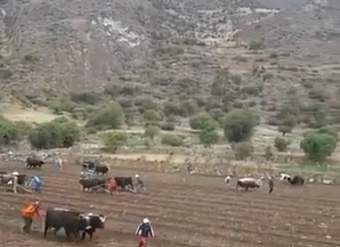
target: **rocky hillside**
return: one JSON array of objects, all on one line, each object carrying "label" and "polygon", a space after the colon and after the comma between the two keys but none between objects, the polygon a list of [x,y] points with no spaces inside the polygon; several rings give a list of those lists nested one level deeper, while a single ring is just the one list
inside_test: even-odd
[{"label": "rocky hillside", "polygon": [[[233,104],[238,105],[244,101],[250,101],[252,106],[257,105],[269,119],[281,99],[286,97],[287,89],[293,86],[297,88],[298,95],[308,100],[321,100],[332,106],[335,111],[340,107],[336,97],[339,54],[340,3],[336,0],[213,0],[84,0],[80,1],[60,0],[0,0],[1,65],[0,72],[0,85],[1,91],[28,98],[67,95],[72,92],[109,91],[117,98],[133,88],[140,95],[149,95],[160,101],[202,98],[211,99],[211,88],[218,71],[228,67],[236,80],[230,91]],[[260,89],[258,93],[245,93],[254,85]],[[324,92],[319,96],[320,87]],[[256,72],[259,67],[261,73]]]}]

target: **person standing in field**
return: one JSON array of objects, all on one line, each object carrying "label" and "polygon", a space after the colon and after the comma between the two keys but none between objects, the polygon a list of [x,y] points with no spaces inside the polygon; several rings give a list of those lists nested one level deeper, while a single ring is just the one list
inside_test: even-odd
[{"label": "person standing in field", "polygon": [[24,233],[28,233],[31,231],[31,227],[33,222],[33,217],[36,216],[41,217],[39,212],[40,202],[40,201],[36,200],[38,201],[31,202],[24,206],[21,211],[21,215],[24,221],[24,225],[22,228],[22,229]]},{"label": "person standing in field", "polygon": [[153,239],[154,237],[154,232],[151,223],[148,218],[144,218],[142,223],[139,224],[136,231],[136,235],[139,236],[139,242],[138,247],[147,247],[147,242],[150,235]]}]

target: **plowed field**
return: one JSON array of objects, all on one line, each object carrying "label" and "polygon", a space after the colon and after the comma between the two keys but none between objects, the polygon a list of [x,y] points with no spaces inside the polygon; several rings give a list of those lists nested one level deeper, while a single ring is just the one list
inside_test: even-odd
[{"label": "plowed field", "polygon": [[[192,176],[174,175],[146,172],[140,172],[145,179],[147,191],[142,193],[122,193],[111,196],[107,194],[82,192],[78,183],[80,168],[75,166],[67,166],[63,172],[57,172],[47,166],[43,167],[41,171],[23,169],[17,164],[1,164],[0,170],[14,171],[14,169],[27,174],[40,174],[44,177],[45,185],[41,194],[14,194],[7,192],[0,192],[0,246],[8,247],[33,246],[37,247],[64,246],[112,246],[127,247],[138,246],[134,235],[135,227],[146,216],[152,220],[157,237],[149,242],[151,247],[225,247],[229,246],[242,247],[258,246],[277,247],[311,247],[330,247],[340,246],[340,188],[336,186],[308,185],[299,188],[290,186],[276,181],[273,195],[268,195],[266,186],[259,190],[248,192],[236,192],[233,188],[229,188],[223,184],[223,179]],[[20,208],[28,198],[40,198],[42,202],[42,214],[48,206],[61,206],[73,209],[103,213],[108,216],[105,229],[96,231],[92,244],[87,240],[75,243],[66,241],[62,231],[59,236],[54,237],[52,232],[48,234],[47,241],[42,238],[41,225],[36,224],[30,236],[20,233],[21,220],[19,212]],[[134,170],[116,170],[110,171],[116,175],[135,175]]]}]

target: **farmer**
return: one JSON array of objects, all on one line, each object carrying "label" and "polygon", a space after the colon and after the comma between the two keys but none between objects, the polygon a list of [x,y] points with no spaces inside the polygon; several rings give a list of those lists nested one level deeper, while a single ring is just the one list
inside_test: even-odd
[{"label": "farmer", "polygon": [[135,177],[137,184],[137,186],[141,189],[145,189],[143,180],[141,178],[139,174],[136,174]]},{"label": "farmer", "polygon": [[33,223],[33,218],[35,215],[39,217],[39,218],[41,217],[39,213],[40,201],[36,200],[38,201],[31,202],[24,206],[21,211],[21,214],[24,221],[24,225],[22,228],[23,232],[25,233],[29,233],[31,229],[32,221]]},{"label": "farmer", "polygon": [[117,183],[114,177],[110,177],[106,179],[105,186],[108,191],[109,189],[109,191],[112,196],[113,192],[116,192],[117,190]]},{"label": "farmer", "polygon": [[274,182],[272,177],[269,177],[268,183],[269,187],[269,192],[267,193],[271,194],[273,192]]},{"label": "farmer", "polygon": [[54,160],[54,164],[55,168],[59,170],[59,171],[63,170],[63,162],[61,158],[60,157],[56,157]]},{"label": "farmer", "polygon": [[138,225],[136,232],[136,235],[140,237],[139,242],[139,243],[138,247],[147,247],[147,241],[149,236],[152,236],[150,237],[154,238],[154,232],[150,222],[149,219],[145,218],[144,218],[142,223]]}]

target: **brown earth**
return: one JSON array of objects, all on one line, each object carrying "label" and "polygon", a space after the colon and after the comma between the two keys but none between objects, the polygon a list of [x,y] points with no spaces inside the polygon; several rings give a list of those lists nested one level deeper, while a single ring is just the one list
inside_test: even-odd
[{"label": "brown earth", "polygon": [[[1,246],[11,247],[30,246],[91,246],[137,246],[134,231],[137,224],[143,217],[147,216],[152,220],[156,233],[156,238],[151,241],[151,246],[165,247],[170,246],[182,247],[199,246],[219,247],[232,246],[244,247],[255,246],[281,247],[292,246],[312,246],[319,247],[340,246],[339,197],[339,187],[335,186],[309,185],[300,188],[296,188],[277,182],[273,194],[268,196],[266,187],[258,191],[246,192],[237,192],[232,188],[225,187],[222,179],[200,177],[196,176],[191,177],[148,172],[142,172],[148,191],[139,194],[123,193],[112,196],[106,194],[81,192],[78,182],[79,167],[69,165],[60,174],[45,166],[41,171],[27,171],[18,164],[4,164],[0,170],[10,170],[17,169],[21,172],[41,174],[45,182],[43,193],[34,195],[0,192],[0,230]],[[23,203],[30,198],[39,198],[43,201],[42,212],[49,206],[61,206],[88,211],[94,211],[106,214],[108,218],[105,228],[96,233],[92,244],[87,241],[79,243],[68,243],[62,234],[55,238],[51,232],[47,240],[43,240],[40,225],[36,227],[31,235],[23,235],[20,231],[21,220],[18,212]],[[134,171],[126,169],[115,169],[110,171],[116,175],[133,175]]]}]

